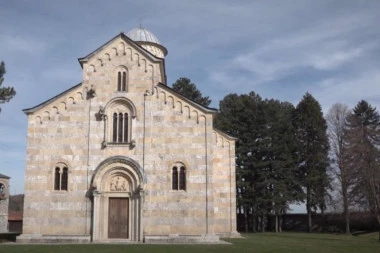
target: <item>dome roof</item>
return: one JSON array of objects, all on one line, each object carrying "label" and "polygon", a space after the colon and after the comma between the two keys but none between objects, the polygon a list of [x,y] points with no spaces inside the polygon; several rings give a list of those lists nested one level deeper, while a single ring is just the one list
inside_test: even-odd
[{"label": "dome roof", "polygon": [[162,45],[161,44],[157,37],[151,32],[149,30],[145,29],[140,25],[140,27],[138,27],[132,30],[126,34],[130,39],[134,41],[146,50],[157,57],[162,58],[166,56],[168,52],[166,48]]},{"label": "dome roof", "polygon": [[141,26],[134,29],[127,33],[127,36],[131,39],[137,42],[137,41],[142,42],[149,42],[161,45],[160,41],[158,39],[153,33],[148,30],[143,28]]}]

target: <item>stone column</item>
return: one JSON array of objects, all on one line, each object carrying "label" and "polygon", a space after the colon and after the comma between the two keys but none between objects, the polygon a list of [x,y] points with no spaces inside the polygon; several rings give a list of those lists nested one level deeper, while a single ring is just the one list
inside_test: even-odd
[{"label": "stone column", "polygon": [[99,231],[100,233],[100,226],[99,228],[100,222],[99,218],[100,206],[101,206],[100,203],[101,194],[99,191],[95,190],[93,192],[93,199],[94,197],[93,204],[93,210],[92,229],[92,241],[99,241],[100,239],[99,235],[100,237]]}]

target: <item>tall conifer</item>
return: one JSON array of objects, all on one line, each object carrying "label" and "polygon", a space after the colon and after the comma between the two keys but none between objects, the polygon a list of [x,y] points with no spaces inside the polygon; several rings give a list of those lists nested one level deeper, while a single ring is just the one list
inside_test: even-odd
[{"label": "tall conifer", "polygon": [[311,215],[313,210],[315,211],[319,208],[323,211],[325,207],[325,199],[329,185],[329,179],[327,174],[328,162],[328,156],[329,144],[326,129],[327,131],[327,125],[322,112],[321,107],[317,100],[310,94],[306,93],[303,98],[296,107],[293,118],[293,123],[295,127],[297,141],[298,143],[298,169],[299,176],[305,190],[306,206],[308,217],[308,231],[312,232],[312,219]]}]

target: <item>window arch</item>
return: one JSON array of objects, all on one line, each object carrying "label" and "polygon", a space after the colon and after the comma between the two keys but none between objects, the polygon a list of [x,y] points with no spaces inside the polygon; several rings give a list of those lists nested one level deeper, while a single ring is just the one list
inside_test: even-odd
[{"label": "window arch", "polygon": [[56,165],[54,171],[54,190],[59,191],[67,191],[68,189],[68,167],[66,164],[60,163]]},{"label": "window arch", "polygon": [[173,164],[171,172],[172,174],[172,190],[186,190],[186,168],[182,163],[178,163],[174,165]]},{"label": "window arch", "polygon": [[105,112],[106,116],[106,120],[105,125],[106,126],[104,144],[109,145],[131,144],[132,140],[132,124],[133,120],[136,116],[135,108],[131,101],[125,98],[116,98],[107,104]]},{"label": "window arch", "polygon": [[127,77],[128,73],[126,69],[124,68],[119,68],[117,71],[117,91],[128,91],[128,79]]}]

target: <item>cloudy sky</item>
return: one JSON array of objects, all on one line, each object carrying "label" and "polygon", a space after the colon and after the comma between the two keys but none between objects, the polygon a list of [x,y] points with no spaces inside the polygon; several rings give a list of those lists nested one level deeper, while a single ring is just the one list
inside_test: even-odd
[{"label": "cloudy sky", "polygon": [[336,1],[278,0],[252,1],[233,0],[195,0],[187,1],[171,0],[105,1],[101,0],[59,1],[0,0],[0,60],[5,62],[7,71],[3,85],[16,87],[17,95],[10,103],[1,104],[0,123],[0,173],[11,177],[11,194],[23,193],[25,160],[27,117],[21,110],[32,107],[81,82],[81,68],[77,60],[91,52],[121,32],[127,32],[140,25],[153,32],[168,50],[166,65],[169,86],[181,76],[189,77],[203,93],[212,99],[212,106],[217,108],[221,99],[229,93],[247,93],[253,90],[265,98],[275,98],[297,104],[306,92],[310,92],[320,103],[325,112],[336,102],[344,103],[352,107],[363,98],[380,110],[380,1],[372,0]]}]

